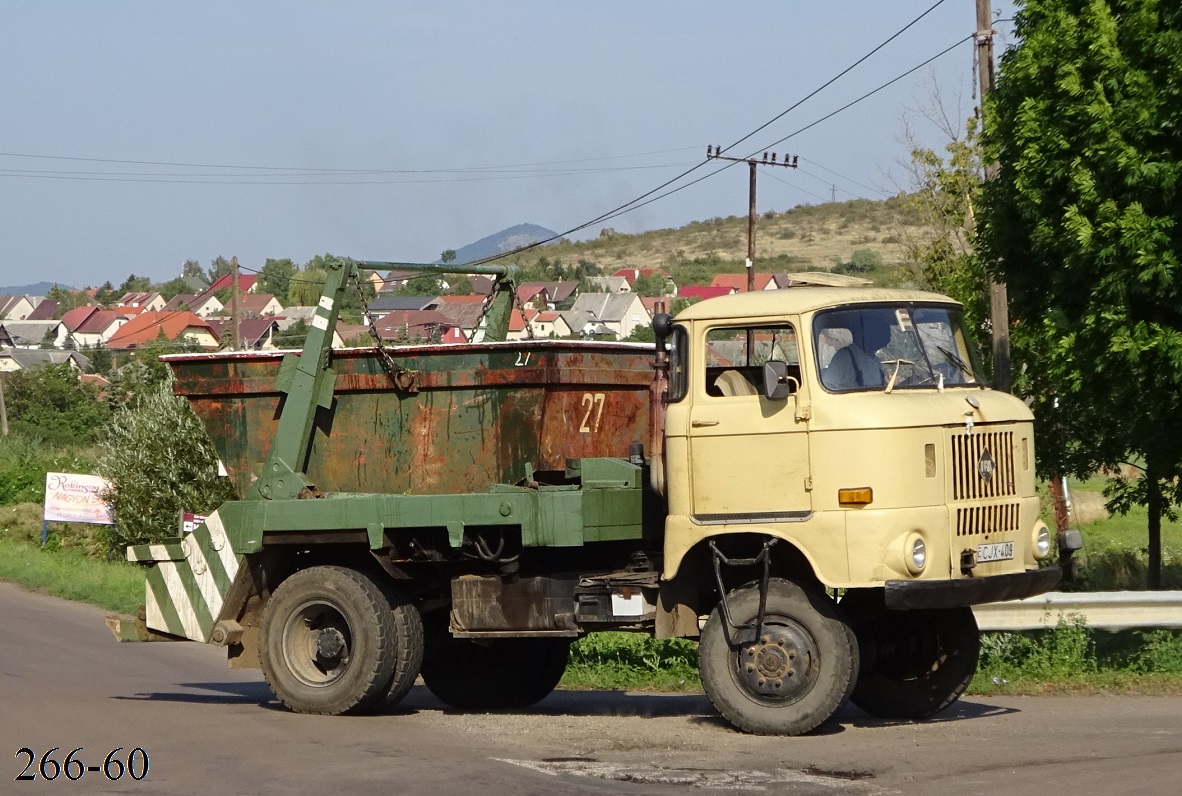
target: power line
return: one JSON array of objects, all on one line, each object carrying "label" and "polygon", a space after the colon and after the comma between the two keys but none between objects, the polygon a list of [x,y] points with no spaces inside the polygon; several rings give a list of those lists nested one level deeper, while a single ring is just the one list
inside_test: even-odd
[{"label": "power line", "polygon": [[[639,208],[691,186],[734,165],[730,164],[672,190],[654,197],[652,196],[704,166],[709,161],[705,160],[686,171],[628,202],[590,220],[548,238],[518,249],[480,260],[475,262],[484,263],[506,258],[560,239],[581,230]],[[942,4],[945,0],[938,1],[851,65],[770,120],[726,147],[719,149],[720,154],[750,138],[830,86],[913,26]],[[891,84],[888,83],[850,104],[854,104]],[[915,69],[921,68],[936,58],[932,58]],[[913,73],[914,69],[902,75],[899,79]],[[781,143],[794,133],[775,143]],[[760,149],[771,149],[770,145]]]},{"label": "power line", "polygon": [[[971,38],[971,33],[939,53],[854,100],[813,122],[800,128],[767,147],[770,148],[831,118],[892,85],[950,52],[958,46]],[[598,220],[606,221],[640,208],[699,183],[731,167],[734,164],[728,164],[710,173],[632,206],[625,206]],[[568,234],[568,232],[544,241],[510,252],[480,261],[485,262],[510,256],[535,247]],[[570,231],[577,231],[587,224]]]},{"label": "power line", "polygon": [[886,192],[860,182],[827,167],[819,163],[814,160],[802,158],[805,162],[852,184],[881,195],[885,195]]}]

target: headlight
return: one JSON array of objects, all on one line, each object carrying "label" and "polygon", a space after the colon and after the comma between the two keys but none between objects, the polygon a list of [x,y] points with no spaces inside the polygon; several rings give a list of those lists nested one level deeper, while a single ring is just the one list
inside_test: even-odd
[{"label": "headlight", "polygon": [[1036,559],[1041,559],[1045,557],[1049,554],[1051,547],[1051,535],[1047,526],[1040,521],[1036,524],[1034,536],[1034,554]]},{"label": "headlight", "polygon": [[922,538],[917,535],[911,538],[907,545],[907,568],[912,575],[917,575],[921,574],[926,565],[927,556],[926,545]]}]

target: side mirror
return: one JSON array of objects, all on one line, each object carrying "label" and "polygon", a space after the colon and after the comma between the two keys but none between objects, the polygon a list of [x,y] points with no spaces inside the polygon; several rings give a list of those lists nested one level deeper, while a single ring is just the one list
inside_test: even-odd
[{"label": "side mirror", "polygon": [[796,378],[788,375],[788,364],[781,361],[771,360],[764,364],[763,372],[765,395],[770,401],[782,401],[799,390],[799,383]]}]

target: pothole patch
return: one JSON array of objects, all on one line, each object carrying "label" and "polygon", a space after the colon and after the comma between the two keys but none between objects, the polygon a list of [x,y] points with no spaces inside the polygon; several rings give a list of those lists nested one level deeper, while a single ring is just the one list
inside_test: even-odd
[{"label": "pothole patch", "polygon": [[552,758],[540,760],[526,760],[493,758],[499,762],[521,767],[552,776],[566,775],[651,785],[676,785],[709,790],[761,792],[795,785],[808,792],[872,792],[876,790],[869,782],[874,776],[867,772],[823,772],[815,768],[807,770],[783,769],[761,770],[736,770],[663,767],[658,765],[605,762],[589,758]]}]

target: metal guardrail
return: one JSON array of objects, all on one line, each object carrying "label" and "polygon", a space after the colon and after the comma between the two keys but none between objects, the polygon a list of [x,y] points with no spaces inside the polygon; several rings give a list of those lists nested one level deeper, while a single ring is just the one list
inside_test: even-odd
[{"label": "metal guardrail", "polygon": [[1062,619],[1069,621],[1075,616],[1081,616],[1088,627],[1110,630],[1161,628],[1182,629],[1182,591],[1124,591],[1120,592],[1083,592],[1075,593],[1053,592],[1021,600],[973,606],[980,631],[1016,631],[1052,628]]}]

